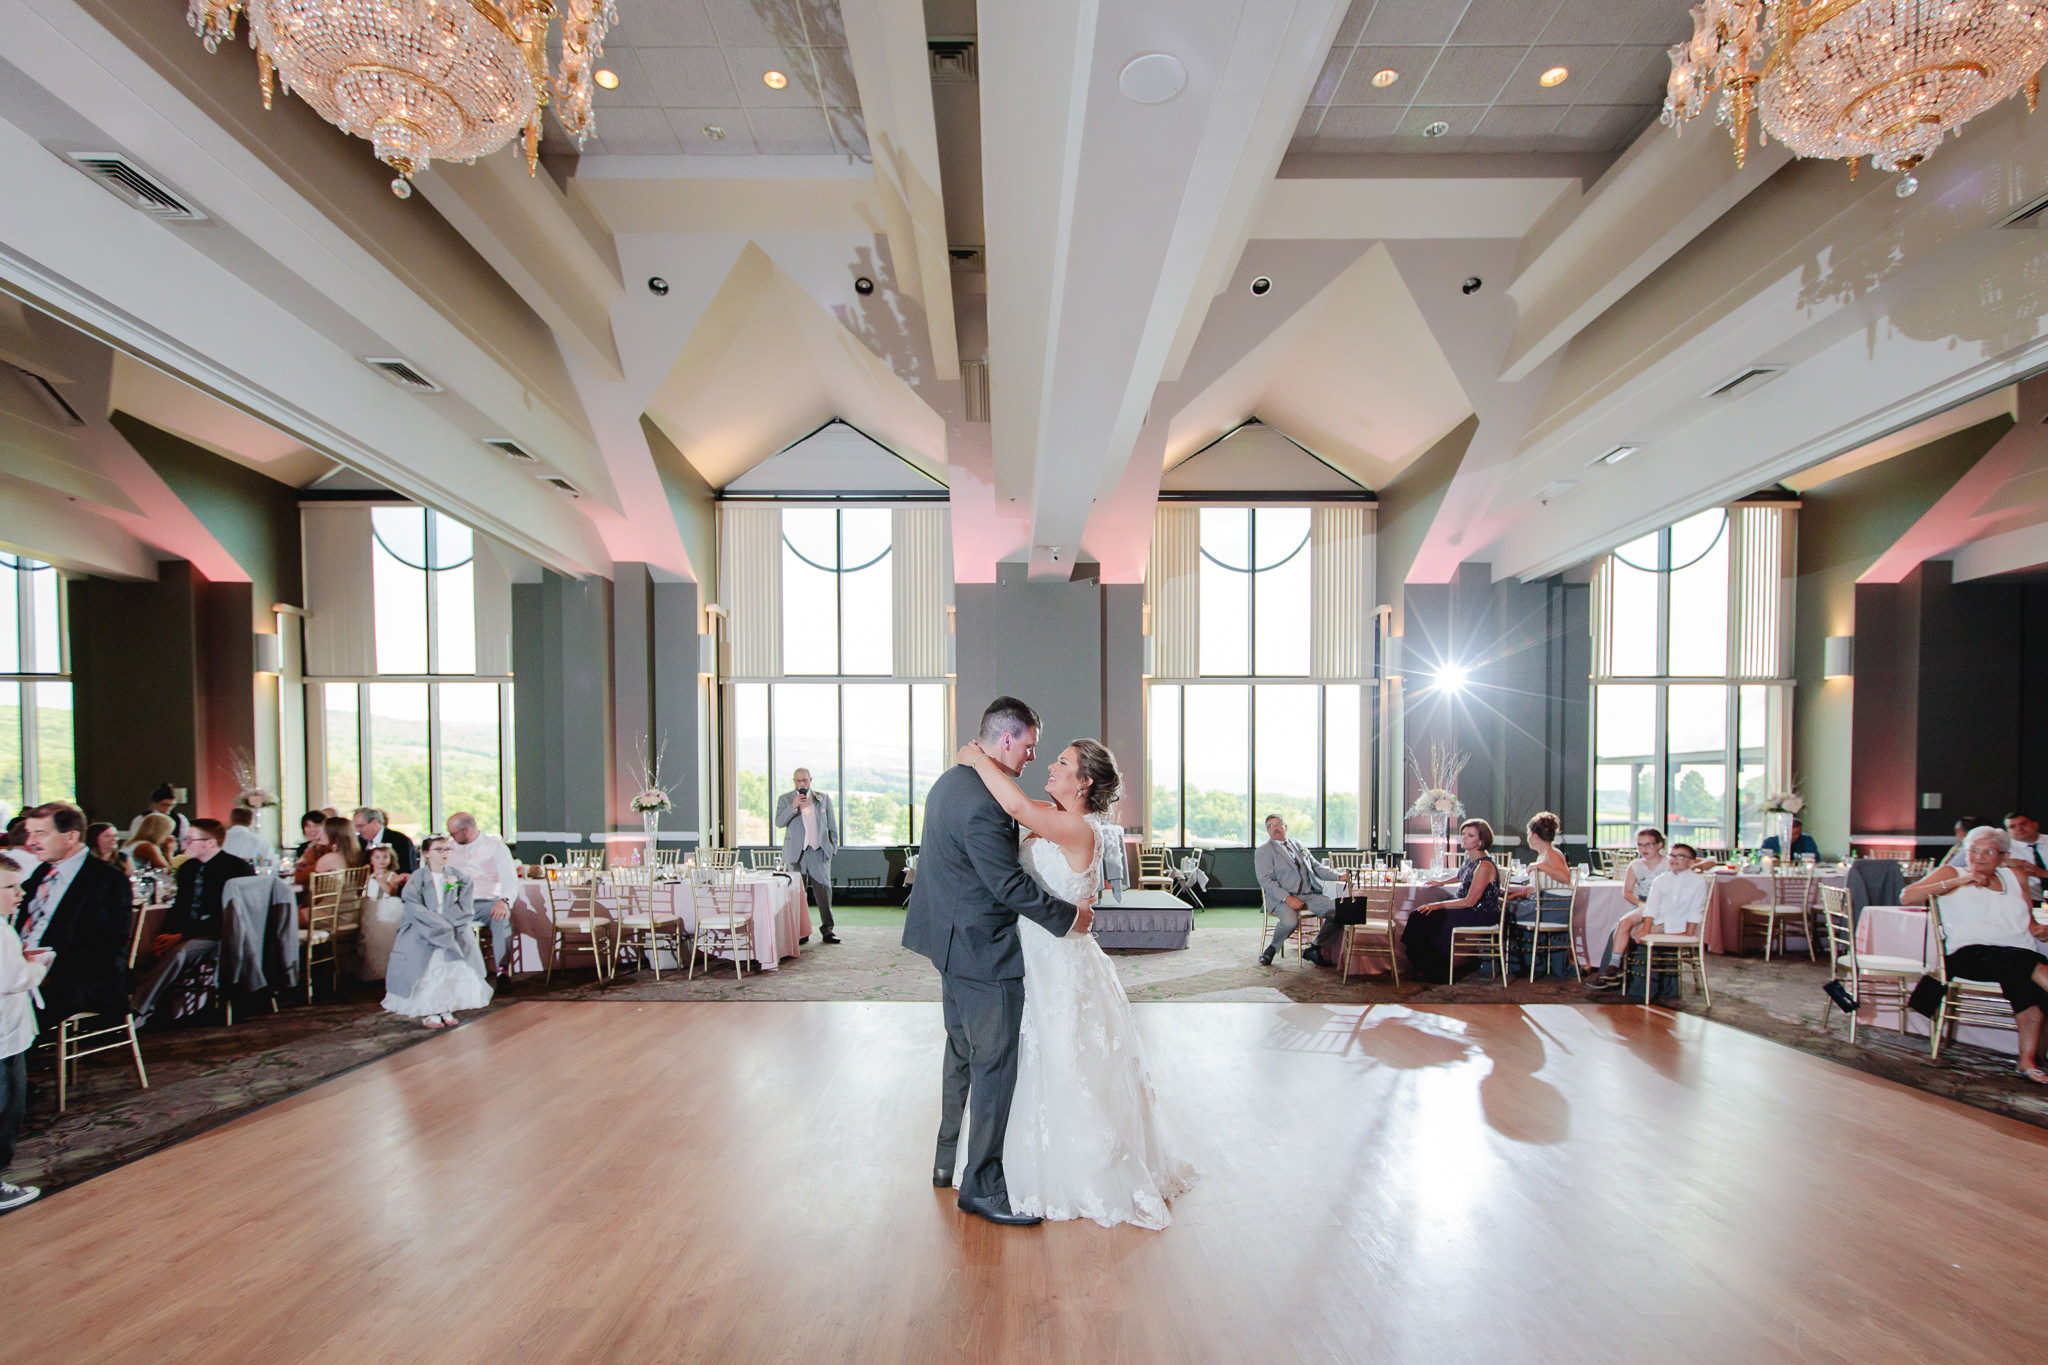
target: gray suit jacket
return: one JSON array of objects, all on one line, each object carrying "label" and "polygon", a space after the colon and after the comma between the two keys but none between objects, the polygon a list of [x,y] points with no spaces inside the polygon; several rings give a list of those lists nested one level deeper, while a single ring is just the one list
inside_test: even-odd
[{"label": "gray suit jacket", "polygon": [[1255,875],[1260,884],[1266,909],[1276,911],[1285,906],[1286,898],[1290,894],[1304,900],[1326,894],[1319,883],[1311,880],[1302,870],[1301,862],[1305,860],[1319,878],[1340,879],[1342,874],[1336,870],[1315,861],[1305,848],[1299,848],[1299,860],[1295,857],[1293,840],[1287,848],[1268,839],[1257,847],[1254,856]]},{"label": "gray suit jacket", "polygon": [[1019,866],[1017,823],[1006,814],[971,767],[955,765],[936,780],[927,799],[917,873],[907,911],[903,945],[930,958],[941,972],[973,980],[994,981],[1023,978],[1025,968],[1016,930],[1019,916],[1031,918],[1057,937],[1068,933],[1077,915],[1076,906],[1047,895]]},{"label": "gray suit jacket", "polygon": [[[785,865],[792,870],[797,869],[804,847],[803,812],[796,806],[796,793],[792,790],[779,796],[774,819],[775,826],[784,829],[782,852]],[[810,791],[817,807],[817,823],[823,856],[829,861],[838,849],[839,833],[829,795],[815,786]]]},{"label": "gray suit jacket", "polygon": [[410,996],[435,955],[467,959],[481,978],[486,975],[481,954],[471,924],[473,917],[470,881],[453,875],[451,891],[439,909],[430,905],[426,889],[431,875],[424,866],[410,876],[401,893],[403,915],[387,967],[386,987],[389,994],[402,998]]}]

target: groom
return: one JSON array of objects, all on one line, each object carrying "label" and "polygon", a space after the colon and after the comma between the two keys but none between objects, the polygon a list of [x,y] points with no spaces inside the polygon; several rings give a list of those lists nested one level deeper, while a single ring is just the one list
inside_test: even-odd
[{"label": "groom", "polygon": [[[1019,915],[1035,920],[1056,936],[1088,932],[1092,919],[1092,896],[1076,907],[1048,896],[1018,864],[1018,825],[1006,815],[972,767],[953,766],[936,780],[927,799],[919,864],[907,913],[903,945],[930,958],[941,972],[947,1045],[934,1186],[950,1187],[964,1108],[972,1100],[968,1158],[960,1183],[959,1208],[996,1224],[1033,1225],[1042,1219],[1012,1212],[1002,1165],[1004,1141],[1017,1075],[1019,1034],[1024,998],[1024,964],[1016,926]],[[1030,707],[1015,698],[999,697],[984,711],[977,739],[996,764],[1016,778],[1033,758],[1040,722]]]}]

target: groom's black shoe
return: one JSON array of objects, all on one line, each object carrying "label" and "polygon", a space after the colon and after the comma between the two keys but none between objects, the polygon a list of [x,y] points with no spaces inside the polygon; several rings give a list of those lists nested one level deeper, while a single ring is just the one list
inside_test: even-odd
[{"label": "groom's black shoe", "polygon": [[934,1167],[933,1178],[933,1186],[940,1188],[951,1188],[953,1181],[953,1174],[950,1166],[940,1165]]},{"label": "groom's black shoe", "polygon": [[958,1207],[964,1212],[973,1214],[995,1224],[1009,1226],[1034,1226],[1044,1221],[1039,1215],[1013,1213],[1004,1203],[1000,1205],[987,1197],[963,1198],[958,1201]]}]

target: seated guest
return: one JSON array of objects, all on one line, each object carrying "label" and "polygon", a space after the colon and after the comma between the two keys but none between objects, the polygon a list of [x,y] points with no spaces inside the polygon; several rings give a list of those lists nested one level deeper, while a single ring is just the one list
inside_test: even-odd
[{"label": "seated guest", "polygon": [[329,813],[322,810],[309,810],[301,816],[301,841],[294,850],[292,855],[295,861],[303,858],[309,847],[321,841],[324,822]]},{"label": "seated guest", "polygon": [[458,812],[448,817],[447,830],[456,847],[451,850],[449,865],[471,884],[473,906],[479,922],[489,920],[497,987],[504,990],[510,983],[507,966],[512,938],[511,901],[518,893],[518,870],[504,841],[480,829],[471,813]]},{"label": "seated guest", "polygon": [[25,876],[34,870],[37,865],[35,855],[27,849],[26,811],[9,819],[4,840],[0,842],[0,852]]},{"label": "seated guest", "polygon": [[363,890],[363,907],[359,946],[359,978],[365,980],[381,980],[385,977],[389,958],[403,916],[402,891],[408,876],[397,870],[395,853],[390,847],[381,845],[368,851],[368,873]]},{"label": "seated guest", "polygon": [[[1559,884],[1570,884],[1571,869],[1563,854],[1553,845],[1562,823],[1559,816],[1549,811],[1543,811],[1532,817],[1524,828],[1530,845],[1539,854],[1530,867],[1531,873],[1540,873]],[[1504,896],[1511,901],[1527,899],[1530,904],[1516,908],[1515,917],[1524,923],[1533,922],[1536,912],[1533,881],[1527,885],[1506,887]]]},{"label": "seated guest", "polygon": [[2033,918],[2021,878],[2007,862],[2007,833],[1982,825],[1965,836],[1966,868],[1938,867],[1902,892],[1905,904],[1924,905],[1938,897],[1948,976],[1997,984],[2012,1008],[2018,1033],[2018,1071],[2027,1080],[2048,1086],[2048,1072],[2040,1069],[2038,1052],[2048,1000],[2048,927]]},{"label": "seated guest", "polygon": [[1599,970],[1586,983],[1596,989],[1619,989],[1625,974],[1615,965],[1617,958],[1625,958],[1630,944],[1654,933],[1688,933],[1702,923],[1712,883],[1696,864],[1697,852],[1690,844],[1678,843],[1671,846],[1666,872],[1652,881],[1648,895],[1640,909],[1625,915],[1617,925],[1609,943],[1604,946]]},{"label": "seated guest", "polygon": [[175,810],[177,799],[176,790],[171,784],[166,783],[158,786],[152,793],[150,800],[150,810],[137,817],[131,824],[129,831],[131,837],[140,832],[143,822],[153,814],[162,816],[172,822],[174,843],[181,843],[190,822]]},{"label": "seated guest", "polygon": [[252,808],[238,805],[232,808],[222,850],[240,858],[254,866],[268,857],[272,852],[266,841],[254,828],[256,813]]},{"label": "seated guest", "polygon": [[169,817],[153,813],[141,820],[132,836],[122,850],[128,857],[130,867],[137,872],[148,870],[168,871],[171,867],[171,854],[174,847],[175,827]]},{"label": "seated guest", "polygon": [[2010,846],[2009,854],[2004,865],[2012,869],[2024,879],[2022,884],[2030,899],[2038,899],[2041,889],[2036,883],[2048,878],[2048,839],[2042,839],[2040,825],[2031,816],[2014,811],[2006,817],[2004,823]]},{"label": "seated guest", "polygon": [[387,992],[382,1003],[386,1010],[405,1017],[419,1019],[426,1028],[438,1028],[454,1023],[453,1012],[487,1007],[493,996],[473,927],[474,913],[469,882],[447,865],[452,842],[444,835],[428,835],[424,842],[425,867],[408,878],[402,895],[404,914],[386,971]]},{"label": "seated guest", "polygon": [[52,963],[53,954],[47,947],[25,952],[11,921],[21,899],[21,874],[11,861],[0,859],[0,1213],[33,1201],[41,1194],[37,1187],[16,1185],[4,1180],[27,1109],[26,1054],[37,1032],[30,998]]},{"label": "seated guest", "polygon": [[409,874],[418,868],[418,863],[413,842],[402,832],[389,828],[384,811],[366,807],[356,809],[353,814],[353,826],[363,850],[382,844],[392,847],[398,859],[400,870]]},{"label": "seated guest", "polygon": [[327,816],[320,811],[308,811],[301,820],[302,840],[294,853],[293,880],[302,890],[309,885],[310,878],[319,860],[330,849],[325,840],[324,826]]},{"label": "seated guest", "polygon": [[153,946],[159,962],[137,990],[133,1010],[138,1025],[146,1024],[162,1002],[166,992],[200,964],[217,958],[223,929],[225,886],[235,878],[255,875],[245,860],[223,851],[224,827],[215,819],[192,820],[184,840],[187,857],[178,869],[176,895]]},{"label": "seated guest", "polygon": [[317,846],[322,850],[311,869],[315,872],[328,872],[363,865],[367,860],[366,852],[358,840],[354,825],[346,817],[334,816],[324,820],[321,843]]},{"label": "seated guest", "polygon": [[1947,857],[1941,860],[1941,865],[1962,868],[1967,867],[1965,841],[1969,831],[1985,823],[1979,817],[1973,816],[1965,816],[1957,820],[1953,829],[1954,842],[1951,852]]},{"label": "seated guest", "polygon": [[[1425,981],[1447,980],[1451,965],[1451,933],[1454,928],[1498,924],[1501,912],[1501,886],[1497,866],[1489,855],[1495,837],[1488,821],[1475,818],[1462,822],[1459,833],[1465,859],[1458,874],[1459,896],[1415,909],[1410,915],[1401,939],[1415,974]],[[1453,879],[1443,877],[1432,885],[1447,885]]]},{"label": "seated guest", "polygon": [[129,868],[127,857],[120,849],[120,833],[110,822],[94,822],[88,826],[85,840],[88,851],[92,856],[113,865],[127,875]]},{"label": "seated guest", "polygon": [[1764,838],[1758,852],[1793,861],[1808,855],[1818,858],[1819,852],[1816,840],[1804,833],[1803,824],[1796,816],[1790,826],[1791,837],[1789,850],[1783,847],[1780,837],[1775,834]]},{"label": "seated guest", "polygon": [[1324,919],[1318,943],[1303,952],[1303,961],[1319,966],[1334,966],[1319,950],[1334,918],[1335,901],[1322,890],[1322,879],[1342,879],[1345,875],[1313,859],[1299,843],[1288,838],[1286,824],[1276,813],[1265,818],[1268,840],[1255,851],[1254,868],[1268,912],[1279,917],[1272,939],[1259,956],[1260,966],[1270,966],[1281,945],[1294,932],[1304,911]]},{"label": "seated guest", "polygon": [[1669,870],[1665,836],[1660,829],[1646,827],[1637,831],[1636,842],[1639,856],[1629,864],[1623,879],[1623,896],[1629,905],[1639,910],[1646,901],[1653,882]]},{"label": "seated guest", "polygon": [[128,879],[110,864],[91,857],[83,842],[86,824],[82,811],[68,803],[55,802],[30,810],[27,825],[31,847],[41,862],[23,886],[24,904],[15,923],[25,949],[50,948],[57,957],[40,989],[39,1025],[46,1028],[76,1013],[125,1013],[128,983],[128,945],[133,896]]}]

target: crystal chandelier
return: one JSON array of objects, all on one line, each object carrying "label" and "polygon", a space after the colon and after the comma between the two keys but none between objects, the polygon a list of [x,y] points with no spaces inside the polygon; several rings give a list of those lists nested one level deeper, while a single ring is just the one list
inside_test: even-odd
[{"label": "crystal chandelier", "polygon": [[1710,96],[1720,94],[1716,119],[1731,130],[1738,167],[1744,163],[1751,112],[1760,112],[1764,137],[1775,136],[1799,157],[1848,158],[1852,179],[1863,157],[1882,170],[1906,172],[1897,189],[1902,198],[1918,187],[1910,172],[1965,122],[2023,89],[2031,112],[2048,52],[2048,0],[1706,0],[1692,9],[1694,37],[1669,49],[1672,66],[1661,122],[1674,128],[1704,112]]},{"label": "crystal chandelier", "polygon": [[[272,105],[272,77],[343,131],[372,141],[377,157],[398,171],[391,188],[401,198],[411,195],[410,178],[437,158],[469,161],[497,150],[523,130],[529,173],[537,163],[542,109],[551,101],[545,51],[555,0],[188,0],[188,20],[210,53],[233,35],[246,8],[266,110]],[[580,146],[594,130],[592,74],[607,30],[617,20],[613,0],[562,0],[561,58],[552,84],[559,120]]]}]

